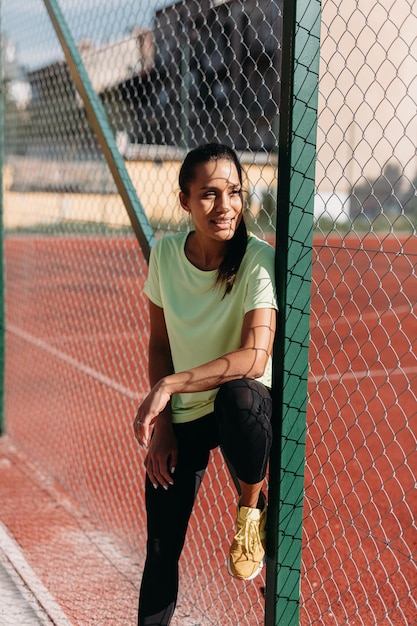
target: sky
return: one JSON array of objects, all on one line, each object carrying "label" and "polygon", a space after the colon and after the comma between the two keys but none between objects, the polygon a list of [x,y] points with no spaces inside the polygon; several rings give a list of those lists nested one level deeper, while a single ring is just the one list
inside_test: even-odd
[{"label": "sky", "polygon": [[[97,46],[119,39],[128,34],[135,27],[151,27],[154,11],[170,4],[173,0],[58,0],[62,12],[75,41],[78,42],[82,39],[91,39]],[[43,0],[1,0],[1,33],[6,36],[9,43],[8,54],[16,56],[18,64],[30,70],[36,69],[63,58],[63,54],[51,23]]]}]

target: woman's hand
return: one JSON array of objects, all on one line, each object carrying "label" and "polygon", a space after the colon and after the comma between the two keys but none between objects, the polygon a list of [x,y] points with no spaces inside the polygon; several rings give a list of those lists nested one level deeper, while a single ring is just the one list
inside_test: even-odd
[{"label": "woman's hand", "polygon": [[163,381],[159,381],[152,389],[139,408],[135,417],[134,426],[135,436],[139,444],[143,447],[148,447],[154,425],[159,415],[164,411],[170,400],[170,394],[163,385]]},{"label": "woman's hand", "polygon": [[178,451],[176,438],[173,431],[169,403],[171,395],[167,390],[162,379],[152,389],[139,408],[134,423],[135,436],[142,448],[148,447],[148,452],[144,463],[149,477],[154,487],[161,486],[166,489],[174,483],[172,477],[177,461]]},{"label": "woman's hand", "polygon": [[155,489],[160,486],[167,490],[173,483],[173,474],[176,466],[178,454],[177,440],[172,428],[172,424],[165,420],[160,420],[154,430],[147,455],[144,462],[148,476]]}]

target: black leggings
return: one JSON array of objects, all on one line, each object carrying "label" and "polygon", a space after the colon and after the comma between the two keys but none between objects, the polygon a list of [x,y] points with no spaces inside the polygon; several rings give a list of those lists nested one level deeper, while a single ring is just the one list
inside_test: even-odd
[{"label": "black leggings", "polygon": [[166,491],[162,488],[154,489],[147,476],[146,481],[146,498],[148,538],[147,543],[147,555],[142,580],[139,603],[138,626],[165,626],[169,624],[176,605],[178,589],[178,564],[195,498],[207,465],[211,449],[221,446],[238,479],[249,484],[256,484],[265,478],[272,437],[271,423],[272,403],[268,389],[258,382],[250,379],[239,379],[223,384],[217,394],[213,413],[191,422],[173,425],[178,444],[178,460],[174,476],[174,484]]}]

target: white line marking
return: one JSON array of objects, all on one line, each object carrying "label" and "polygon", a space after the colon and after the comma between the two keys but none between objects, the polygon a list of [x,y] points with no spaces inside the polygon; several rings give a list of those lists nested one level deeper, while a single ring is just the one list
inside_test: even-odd
[{"label": "white line marking", "polygon": [[[46,342],[16,327],[12,324],[8,324],[7,331],[11,332],[16,335],[80,371],[131,399],[137,401],[141,401],[141,396],[137,393],[106,376],[50,345]],[[338,373],[326,375],[326,373],[318,375],[310,372],[309,379],[317,383],[324,380],[330,381],[357,380],[369,377],[373,378],[382,376],[388,378],[399,375],[406,376],[417,373],[417,367],[408,367],[406,368],[396,368],[390,371],[382,369],[374,370],[370,369],[356,372]]]},{"label": "white line marking", "polygon": [[72,623],[62,610],[48,590],[46,588],[27,562],[19,545],[8,533],[4,524],[0,520],[0,549],[5,555],[17,574],[33,595],[38,603],[56,626],[72,626]]},{"label": "white line marking", "polygon": [[99,382],[115,390],[129,398],[136,401],[140,401],[141,397],[138,393],[120,384],[109,377],[104,375],[52,346],[46,342],[20,329],[12,324],[8,324],[6,330],[18,336],[36,347],[49,353],[49,354],[93,378]]},{"label": "white line marking", "polygon": [[309,372],[309,381],[317,383],[325,381],[339,381],[342,383],[346,380],[356,380],[359,382],[365,379],[380,377],[383,377],[389,379],[395,376],[403,376],[410,380],[410,375],[417,374],[417,366],[401,368],[396,368],[392,370],[383,370],[385,369],[372,370],[372,369],[353,372],[329,374],[328,375],[324,372],[320,375]]}]

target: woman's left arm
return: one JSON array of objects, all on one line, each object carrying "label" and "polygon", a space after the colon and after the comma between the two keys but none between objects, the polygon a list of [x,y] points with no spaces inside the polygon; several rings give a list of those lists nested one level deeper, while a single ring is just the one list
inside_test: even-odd
[{"label": "woman's left arm", "polygon": [[138,413],[138,418],[143,422],[153,423],[159,414],[164,408],[159,400],[178,393],[193,393],[213,389],[230,380],[242,378],[258,378],[262,376],[272,351],[276,322],[276,309],[262,308],[252,310],[245,314],[241,336],[241,343],[239,348],[216,359],[191,369],[165,376],[154,385],[149,394],[140,407]]}]

